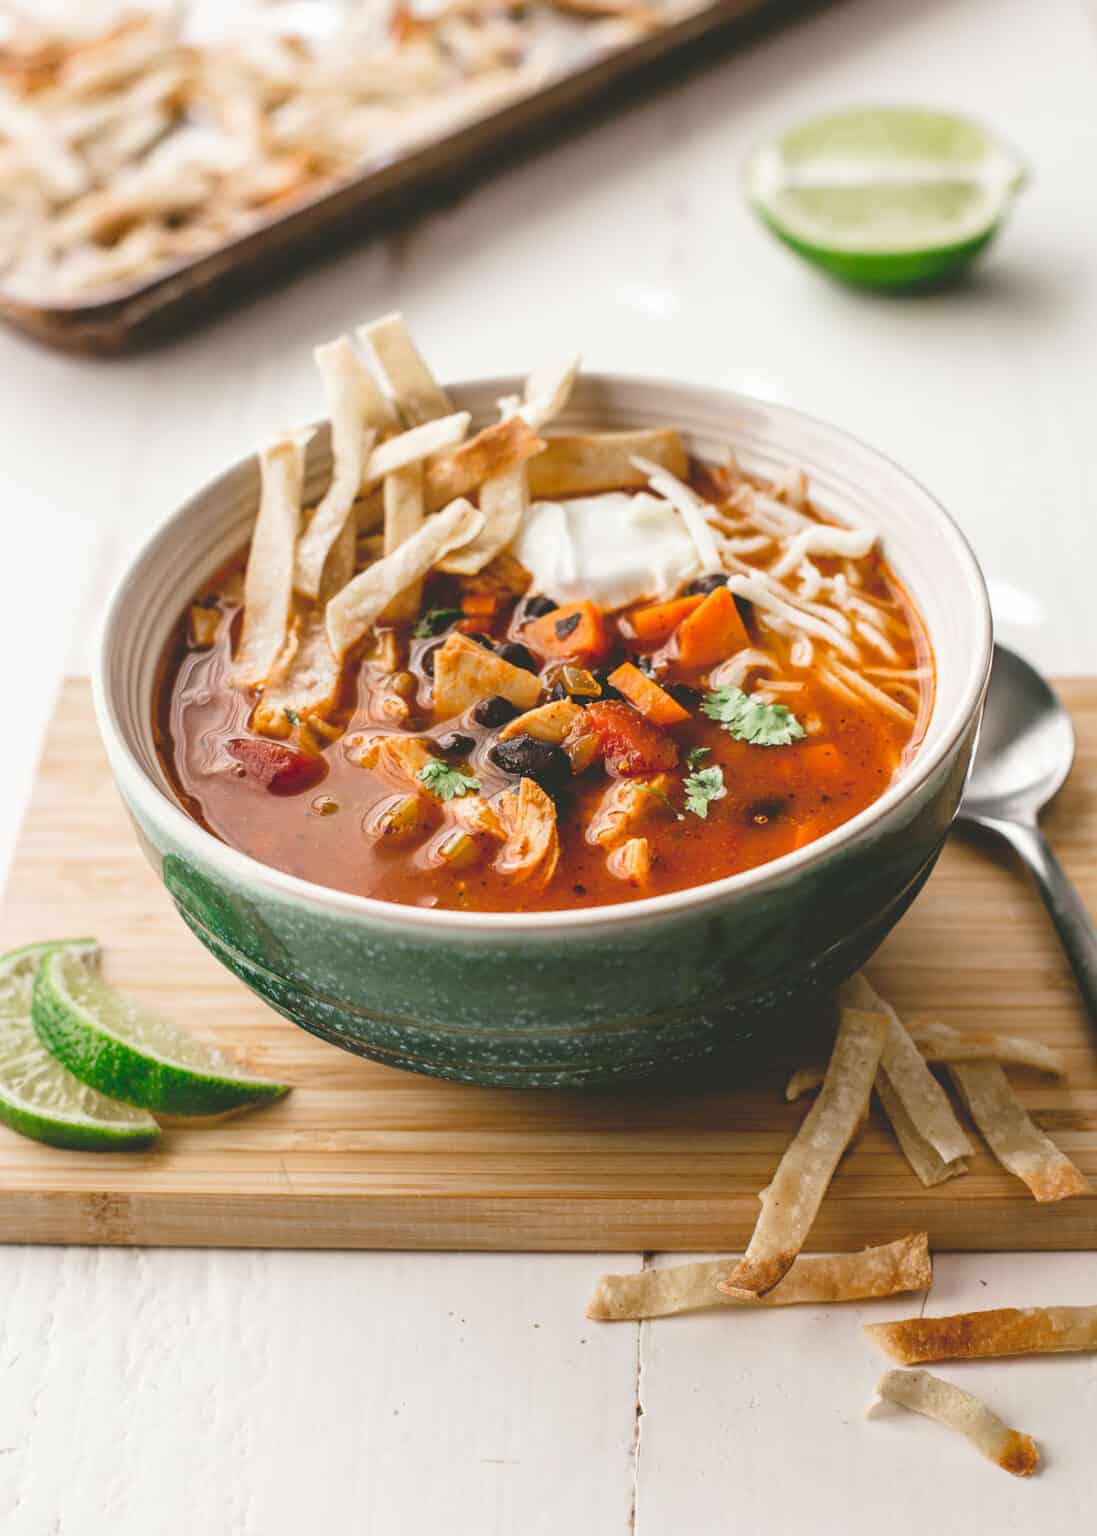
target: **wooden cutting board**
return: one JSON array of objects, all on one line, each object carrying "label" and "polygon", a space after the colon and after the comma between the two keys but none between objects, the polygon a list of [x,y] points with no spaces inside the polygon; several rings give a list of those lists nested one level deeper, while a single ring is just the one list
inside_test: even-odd
[{"label": "wooden cutting board", "polygon": [[[144,862],[110,780],[84,681],[71,680],[62,691],[16,857],[0,929],[2,948],[52,937],[95,934],[104,945],[106,976],[240,1051],[255,1068],[297,1086],[285,1102],[204,1128],[167,1128],[157,1149],[137,1154],[76,1154],[43,1147],[0,1128],[0,1241],[227,1246],[721,1251],[742,1248],[757,1216],[757,1198],[805,1109],[783,1103],[781,1070],[730,1092],[709,1081],[697,1090],[648,1083],[610,1093],[489,1090],[438,1082],[375,1065],[321,1043],[273,1013],[205,953]],[[901,1011],[927,1011],[956,1024],[1031,1034],[1065,1052],[1070,1070],[1062,1082],[1015,1070],[1013,1080],[1033,1116],[1097,1184],[1097,1046],[1036,893],[1008,857],[955,838],[926,889],[879,955],[874,979]],[[808,1246],[845,1249],[926,1227],[938,1249],[1097,1249],[1097,1196],[1042,1207],[979,1146],[970,1174],[933,1190],[921,1188],[877,1113],[836,1174]],[[1079,731],[1079,757],[1073,776],[1045,823],[1052,840],[1093,911],[1097,909],[1097,679],[1060,684]]]}]

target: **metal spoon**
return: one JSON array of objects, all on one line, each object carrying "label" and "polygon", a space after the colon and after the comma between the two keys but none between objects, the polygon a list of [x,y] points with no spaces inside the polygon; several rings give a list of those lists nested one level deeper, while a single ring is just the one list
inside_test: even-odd
[{"label": "metal spoon", "polygon": [[1090,1012],[1097,1022],[1097,927],[1039,829],[1037,815],[1063,785],[1074,761],[1075,741],[1071,719],[1046,681],[1024,659],[996,644],[988,694],[977,753],[958,819],[990,830],[1006,840],[1030,869],[1062,942]]}]

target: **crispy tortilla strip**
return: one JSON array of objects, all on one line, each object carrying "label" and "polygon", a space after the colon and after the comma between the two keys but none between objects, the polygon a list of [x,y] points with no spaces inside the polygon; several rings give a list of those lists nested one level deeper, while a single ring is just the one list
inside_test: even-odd
[{"label": "crispy tortilla strip", "polygon": [[391,430],[396,425],[395,413],[345,336],[315,349],[314,359],[321,374],[330,421],[333,468],[332,481],[302,537],[297,550],[295,582],[298,590],[310,597],[317,596],[327,554],[349,518],[363,479],[366,462],[376,437]]},{"label": "crispy tortilla strip", "polygon": [[259,686],[267,680],[287,641],[292,613],[294,557],[301,516],[301,503],[307,434],[301,433],[282,437],[259,453],[261,484],[260,503],[251,542],[244,584],[244,615],[240,644],[232,669],[233,685],[243,688]]},{"label": "crispy tortilla strip", "polygon": [[[458,412],[445,417],[436,418],[388,439],[372,450],[366,463],[361,490],[367,492],[387,475],[410,464],[424,461],[432,455],[460,444],[466,435],[471,418],[468,412]],[[430,504],[430,510],[436,510],[456,498],[445,497]]]},{"label": "crispy tortilla strip", "polygon": [[440,719],[450,719],[484,699],[499,694],[520,709],[531,709],[540,699],[541,685],[537,676],[504,660],[455,630],[435,652],[434,689],[434,709]]},{"label": "crispy tortilla strip", "polygon": [[901,1102],[915,1131],[935,1151],[942,1162],[948,1164],[973,1154],[973,1148],[956,1117],[943,1088],[931,1072],[890,1004],[881,998],[864,975],[859,973],[843,985],[839,992],[840,1002],[850,1006],[883,1012],[887,1021],[887,1033],[880,1063],[880,1073],[887,1078],[896,1098]]},{"label": "crispy tortilla strip", "polygon": [[517,416],[487,427],[459,446],[438,455],[426,468],[425,497],[428,510],[432,510],[457,496],[469,495],[490,478],[520,466],[545,450],[545,440],[521,418]]},{"label": "crispy tortilla strip", "polygon": [[766,1295],[752,1300],[728,1296],[717,1289],[717,1282],[728,1276],[731,1260],[721,1259],[620,1275],[605,1275],[600,1279],[585,1312],[589,1318],[605,1321],[637,1320],[717,1307],[771,1306],[852,1301],[929,1289],[933,1279],[927,1234],[923,1232],[855,1253],[826,1256],[798,1257],[782,1281]]},{"label": "crispy tortilla strip", "polygon": [[[1038,1469],[1040,1458],[1036,1444],[1030,1436],[1009,1427],[977,1397],[925,1370],[905,1371],[894,1370],[885,1373],[878,1385],[879,1398],[930,1418],[966,1437],[979,1452],[1004,1470],[1018,1476],[1029,1476]],[[867,1416],[876,1416],[878,1405],[872,1404]]]},{"label": "crispy tortilla strip", "polygon": [[500,739],[508,739],[525,733],[537,740],[557,745],[561,744],[573,728],[584,717],[584,710],[569,699],[559,699],[543,704],[516,717],[505,725],[498,733]]},{"label": "crispy tortilla strip", "polygon": [[920,1133],[885,1073],[881,1070],[877,1074],[875,1089],[901,1148],[916,1175],[925,1187],[932,1187],[968,1171],[968,1159],[961,1157],[945,1162],[936,1150]]},{"label": "crispy tortilla strip", "polygon": [[274,667],[253,714],[252,727],[260,733],[282,737],[292,734],[292,718],[294,714],[307,724],[327,719],[339,701],[342,667],[332,652],[328,638],[325,613],[326,602],[347,584],[354,572],[355,539],[353,522],[346,521],[325,561],[319,599],[297,617],[296,646],[287,647]]},{"label": "crispy tortilla strip", "polygon": [[[384,556],[390,556],[424,524],[423,471],[421,462],[417,461],[390,473],[383,482],[384,526]],[[382,617],[391,624],[414,619],[421,605],[422,583],[416,582],[410,585],[389,604]]]},{"label": "crispy tortilla strip", "polygon": [[642,489],[648,482],[648,475],[635,467],[634,458],[640,456],[681,477],[688,475],[688,459],[679,433],[672,429],[650,429],[626,432],[570,435],[549,438],[544,451],[531,461],[528,470],[529,494],[532,499],[553,499],[565,495],[594,494],[615,489]]},{"label": "crispy tortilla strip", "polygon": [[515,412],[533,428],[539,432],[564,409],[572,392],[578,375],[581,359],[577,356],[563,364],[555,364],[534,372],[526,381],[523,400]]},{"label": "crispy tortilla strip", "polygon": [[803,1245],[840,1158],[864,1118],[886,1035],[886,1019],[881,1014],[842,1007],[836,1040],[821,1090],[795,1137],[786,1150],[768,1187],[760,1193],[762,1209],[745,1254],[720,1289],[746,1299],[767,1293],[787,1273]]},{"label": "crispy tortilla strip", "polygon": [[825,1077],[825,1067],[821,1065],[811,1065],[794,1070],[787,1082],[784,1095],[787,1102],[793,1102],[801,1097],[818,1089]]},{"label": "crispy tortilla strip", "polygon": [[357,334],[371,349],[392,396],[405,422],[413,427],[450,414],[453,408],[449,398],[437,383],[414,343],[399,313],[393,313],[360,328]]},{"label": "crispy tortilla strip", "polygon": [[510,545],[519,532],[528,503],[525,466],[519,465],[485,481],[480,489],[479,505],[486,524],[477,539],[446,559],[439,568],[445,572],[460,575],[475,575]]},{"label": "crispy tortilla strip", "polygon": [[918,1317],[864,1326],[867,1336],[889,1357],[903,1365],[951,1359],[968,1359],[1040,1353],[1088,1352],[1097,1349],[1097,1306],[1054,1306],[1046,1307],[993,1309],[933,1318]]},{"label": "crispy tortilla strip", "polygon": [[498,797],[495,806],[507,836],[494,865],[496,870],[517,884],[529,884],[540,890],[548,884],[556,870],[560,852],[554,803],[544,790],[531,779],[522,777],[518,792],[508,791]]},{"label": "crispy tortilla strip", "polygon": [[958,1062],[972,1060],[990,1060],[1027,1067],[1054,1075],[1061,1075],[1066,1071],[1062,1054],[1040,1041],[1025,1037],[1000,1035],[987,1031],[968,1031],[937,1021],[909,1019],[906,1029],[928,1062]]},{"label": "crispy tortilla strip", "polygon": [[392,554],[368,567],[344,587],[326,606],[326,622],[331,649],[339,659],[366,633],[393,598],[424,577],[443,554],[476,536],[482,524],[482,515],[467,501],[459,500],[426,521],[421,529]]},{"label": "crispy tortilla strip", "polygon": [[998,1161],[1027,1185],[1038,1202],[1050,1202],[1092,1193],[1090,1183],[1065,1154],[1032,1121],[1009,1085],[1002,1067],[996,1063],[984,1061],[952,1064],[948,1070],[975,1123]]}]

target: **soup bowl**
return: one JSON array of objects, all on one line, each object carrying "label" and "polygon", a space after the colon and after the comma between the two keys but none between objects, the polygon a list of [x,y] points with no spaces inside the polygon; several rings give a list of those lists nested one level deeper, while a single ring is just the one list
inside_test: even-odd
[{"label": "soup bowl", "polygon": [[[636,1076],[702,1059],[777,1053],[792,1021],[867,960],[916,895],[932,869],[956,812],[974,748],[991,659],[990,610],[979,566],[961,532],[934,499],[896,465],[840,431],[793,411],[725,391],[615,375],[587,375],[554,427],[562,432],[675,425],[697,457],[716,459],[731,445],[744,469],[770,479],[792,466],[805,469],[820,509],[879,527],[886,556],[922,615],[936,658],[936,693],[926,733],[912,759],[876,802],[828,835],[766,865],[711,883],[622,905],[527,914],[475,913],[404,906],[324,888],[266,866],[223,843],[184,812],[156,754],[152,702],[159,659],[182,605],[248,537],[259,498],[258,463],[249,457],[201,490],[155,531],[124,574],[104,617],[95,678],[96,711],[113,773],[147,856],[194,933],[223,964],[287,1018],[338,1046],[398,1067],[484,1085],[574,1086]],[[520,389],[518,378],[496,378],[451,386],[456,406],[472,411],[474,428],[496,418],[496,401]],[[318,429],[308,452],[306,496],[321,494],[331,473],[327,426]]]}]

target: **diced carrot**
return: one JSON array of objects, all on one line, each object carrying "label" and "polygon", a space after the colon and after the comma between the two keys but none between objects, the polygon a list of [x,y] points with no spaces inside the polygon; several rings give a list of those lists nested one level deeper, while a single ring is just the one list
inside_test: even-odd
[{"label": "diced carrot", "polygon": [[716,665],[751,643],[732,594],[725,585],[714,589],[697,609],[681,622],[677,630],[677,660],[684,667],[698,670]]},{"label": "diced carrot", "polygon": [[585,709],[586,720],[599,740],[607,771],[614,777],[667,771],[675,766],[678,760],[678,748],[674,740],[645,718],[629,704],[614,700],[594,702]]},{"label": "diced carrot", "polygon": [[656,725],[665,727],[679,724],[689,719],[689,714],[669,693],[632,663],[624,663],[611,673],[608,680],[643,716]]},{"label": "diced carrot", "polygon": [[625,617],[635,637],[644,648],[655,649],[666,643],[682,621],[697,609],[705,600],[704,594],[694,594],[688,596],[631,610]]},{"label": "diced carrot", "polygon": [[468,617],[491,618],[496,612],[498,604],[497,594],[486,591],[466,592],[461,599],[462,612]]},{"label": "diced carrot", "polygon": [[523,626],[523,640],[534,650],[547,658],[570,658],[592,661],[600,659],[609,651],[611,641],[603,612],[588,600],[555,609]]}]

